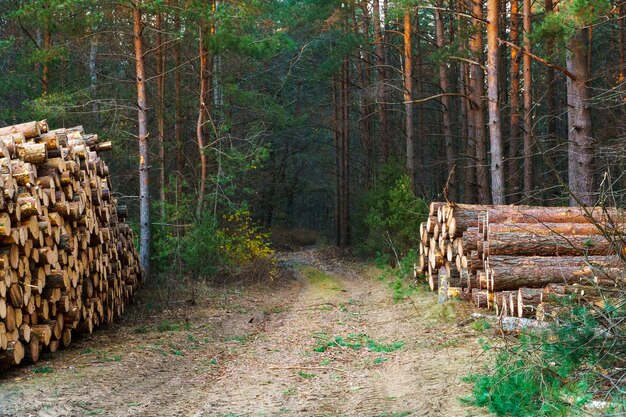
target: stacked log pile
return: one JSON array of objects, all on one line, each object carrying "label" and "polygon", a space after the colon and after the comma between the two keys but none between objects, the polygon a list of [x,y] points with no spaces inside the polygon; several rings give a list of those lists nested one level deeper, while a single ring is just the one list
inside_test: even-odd
[{"label": "stacked log pile", "polygon": [[498,315],[545,319],[551,315],[554,309],[549,303],[552,298],[572,294],[584,297],[598,297],[601,291],[613,291],[624,282],[624,263],[620,257],[624,255],[623,239],[619,238],[626,223],[623,212],[614,208],[588,208],[470,205],[432,202],[428,220],[421,224],[417,272],[427,276],[431,290],[443,292],[445,297],[459,294],[475,303],[477,307],[494,308]]},{"label": "stacked log pile", "polygon": [[111,142],[101,142],[97,135],[85,134],[82,127],[49,130],[45,120],[0,128],[0,238],[0,368],[18,364],[24,359],[37,361],[42,350],[53,351],[70,343],[74,332],[90,332],[99,325],[110,322],[123,313],[125,305],[131,298],[141,275],[131,229],[124,221],[127,215],[125,206],[118,206],[112,195],[108,168],[96,152],[111,150]]}]

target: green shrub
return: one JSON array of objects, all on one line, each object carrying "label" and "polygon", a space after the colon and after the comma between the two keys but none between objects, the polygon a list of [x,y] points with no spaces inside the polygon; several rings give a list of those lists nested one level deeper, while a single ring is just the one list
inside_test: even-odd
[{"label": "green shrub", "polygon": [[363,207],[364,228],[366,228],[364,250],[365,252],[387,254],[395,257],[394,248],[400,258],[406,256],[409,251],[415,248],[419,240],[419,224],[427,218],[428,208],[424,201],[417,198],[411,189],[408,176],[404,174],[404,169],[396,164],[386,164],[381,170],[380,178],[365,196],[362,203]]},{"label": "green shrub", "polygon": [[[498,351],[495,355],[495,365],[491,371],[481,375],[474,375],[468,378],[474,385],[473,395],[466,400],[475,405],[485,407],[498,416],[529,417],[549,417],[579,415],[584,413],[584,407],[600,392],[603,399],[615,399],[613,408],[619,408],[623,398],[623,365],[626,349],[623,334],[618,337],[614,332],[623,333],[621,322],[610,318],[623,317],[622,312],[608,304],[601,314],[585,306],[573,306],[565,313],[547,330],[524,333],[514,345]],[[616,327],[606,327],[606,323],[621,323]],[[609,384],[612,380],[618,383]]]},{"label": "green shrub", "polygon": [[211,213],[206,213],[199,219],[188,224],[181,223],[175,214],[167,225],[156,229],[154,241],[154,259],[158,272],[192,276],[196,278],[213,278],[216,274],[231,275],[245,274],[253,278],[267,277],[272,278],[278,273],[274,252],[270,247],[269,234],[261,231],[251,218],[249,211],[240,209],[224,215],[219,223]]}]

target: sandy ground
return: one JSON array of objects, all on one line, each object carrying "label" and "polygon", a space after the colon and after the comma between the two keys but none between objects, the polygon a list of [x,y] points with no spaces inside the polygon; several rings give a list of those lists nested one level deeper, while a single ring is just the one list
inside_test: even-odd
[{"label": "sandy ground", "polygon": [[459,397],[468,394],[471,388],[460,379],[484,364],[478,339],[486,336],[468,327],[460,327],[456,324],[467,313],[461,303],[438,305],[432,293],[419,294],[404,302],[394,303],[389,284],[379,279],[376,269],[359,267],[313,250],[304,250],[283,256],[283,264],[289,271],[286,277],[269,286],[230,286],[211,289],[198,305],[177,304],[168,310],[150,315],[148,302],[134,307],[124,322],[73,342],[70,349],[47,356],[37,364],[10,371],[0,376],[0,416],[162,416],[166,417],[303,416],[368,416],[390,417],[413,416],[479,416],[482,412],[460,404]]}]

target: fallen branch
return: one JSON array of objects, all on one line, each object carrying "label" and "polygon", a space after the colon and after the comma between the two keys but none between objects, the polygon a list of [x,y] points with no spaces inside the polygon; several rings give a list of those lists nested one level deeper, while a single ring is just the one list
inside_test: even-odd
[{"label": "fallen branch", "polygon": [[346,373],[349,371],[339,368],[330,367],[316,366],[270,366],[267,368],[274,370],[294,370],[298,369],[313,370],[330,370]]}]

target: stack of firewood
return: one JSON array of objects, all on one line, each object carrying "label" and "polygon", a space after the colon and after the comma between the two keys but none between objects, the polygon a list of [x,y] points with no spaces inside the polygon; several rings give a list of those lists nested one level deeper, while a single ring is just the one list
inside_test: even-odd
[{"label": "stack of firewood", "polygon": [[90,332],[99,325],[109,323],[123,312],[141,278],[141,273],[130,227],[123,222],[127,215],[125,207],[117,205],[112,195],[108,168],[96,152],[111,150],[111,142],[101,142],[97,135],[85,134],[81,126],[49,131],[45,120],[0,128],[0,238],[0,368],[18,364],[25,358],[36,362],[42,350],[54,351],[70,343],[73,332]]},{"label": "stack of firewood", "polygon": [[623,211],[613,208],[591,208],[468,205],[434,202],[430,206],[429,219],[420,226],[420,244],[416,271],[427,276],[431,289],[443,292],[445,297],[458,296],[470,299],[479,307],[494,308],[498,315],[546,319],[555,308],[549,303],[553,298],[571,294],[592,298],[599,296],[602,291],[614,291],[625,282],[624,263],[620,257],[624,255],[622,227],[626,224]]}]

